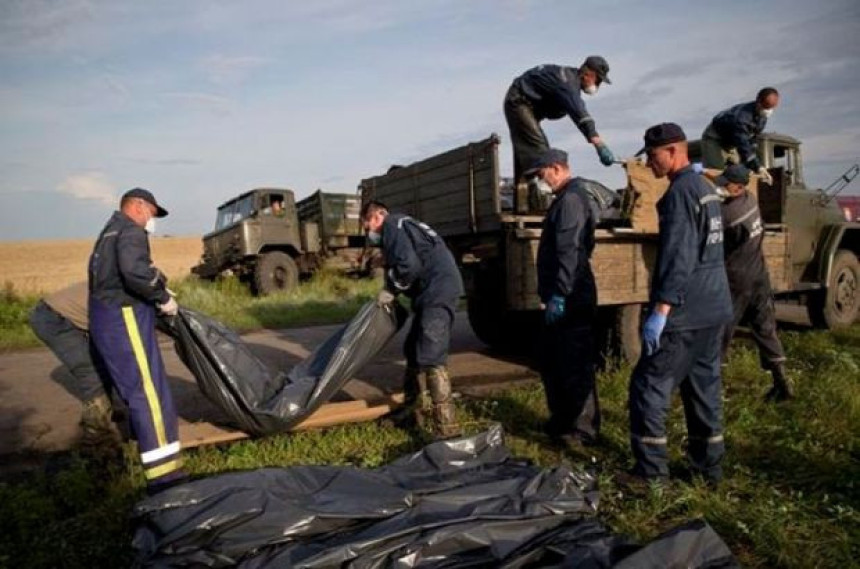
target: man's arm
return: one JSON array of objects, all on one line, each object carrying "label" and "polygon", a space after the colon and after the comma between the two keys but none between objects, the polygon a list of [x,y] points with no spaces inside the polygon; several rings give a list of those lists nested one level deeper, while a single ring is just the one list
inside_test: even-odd
[{"label": "man's arm", "polygon": [[554,279],[554,293],[565,297],[572,294],[579,263],[582,258],[580,251],[584,246],[583,238],[587,225],[587,214],[586,210],[589,206],[579,195],[567,195],[562,199],[554,228],[555,232],[556,252],[558,263],[558,271]]},{"label": "man's arm", "polygon": [[747,167],[754,171],[758,170],[760,166],[755,146],[755,139],[757,135],[754,111],[744,109],[733,117],[731,132],[732,132],[732,143],[736,147],[741,160]]},{"label": "man's arm", "polygon": [[154,304],[164,304],[170,299],[162,273],[153,265],[150,255],[146,232],[142,230],[132,230],[121,231],[117,237],[117,254],[119,270],[124,284],[128,289],[137,295]]},{"label": "man's arm", "polygon": [[585,104],[578,92],[573,89],[568,83],[562,83],[558,88],[556,95],[557,99],[571,119],[587,140],[593,144],[600,144],[600,139],[596,130],[595,122],[588,112]]},{"label": "man's arm", "polygon": [[681,305],[685,302],[689,280],[696,263],[698,244],[695,228],[696,220],[692,207],[680,192],[671,191],[665,195],[667,199],[662,209],[660,219],[660,250],[655,283],[652,298],[655,304],[655,311],[665,315],[669,313],[672,307]]},{"label": "man's arm", "polygon": [[416,252],[405,227],[399,227],[395,224],[389,226],[391,236],[386,234],[383,240],[383,253],[388,269],[386,273],[386,284],[390,291],[397,293],[403,292],[409,289],[419,277],[421,269],[421,263]]}]

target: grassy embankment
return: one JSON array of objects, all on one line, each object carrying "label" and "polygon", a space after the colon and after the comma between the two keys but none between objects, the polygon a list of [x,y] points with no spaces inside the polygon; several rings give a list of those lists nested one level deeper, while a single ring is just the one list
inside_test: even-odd
[{"label": "grassy embankment", "polygon": [[[169,285],[177,294],[180,304],[208,315],[239,331],[246,331],[263,328],[282,328],[347,321],[365,301],[373,297],[380,286],[380,282],[368,279],[354,280],[326,270],[304,282],[294,291],[262,298],[254,297],[247,287],[233,277],[215,282],[203,281],[190,277],[173,282]],[[0,352],[33,347],[42,345],[28,326],[28,315],[39,299],[37,295],[19,292],[8,283],[0,294]]]},{"label": "grassy embankment", "polygon": [[[520,387],[485,399],[464,398],[457,404],[461,420],[472,433],[497,420],[504,425],[512,452],[546,466],[566,461],[596,469],[601,482],[600,518],[613,529],[644,541],[693,516],[708,519],[746,567],[852,567],[860,557],[860,340],[860,327],[838,332],[796,331],[782,333],[790,359],[789,370],[797,385],[798,400],[780,405],[767,405],[760,400],[770,380],[758,367],[756,354],[748,348],[735,349],[726,371],[725,408],[728,453],[724,463],[727,478],[717,491],[681,482],[631,495],[615,484],[613,475],[629,465],[626,403],[629,368],[624,366],[599,376],[606,444],[586,454],[574,454],[551,447],[538,428],[547,411],[539,386]],[[73,455],[41,473],[0,484],[0,566],[41,567],[128,567],[132,561],[130,508],[142,496],[143,478],[132,446],[126,447],[124,463],[99,467]],[[188,469],[198,477],[239,469],[300,464],[332,464],[374,467],[421,446],[424,442],[418,434],[367,422],[189,451],[186,455]],[[179,286],[184,301],[224,320],[240,312],[239,326],[286,325],[272,313],[288,299],[254,300],[233,289],[220,297],[216,287]],[[327,291],[330,307],[316,295],[296,296],[297,307],[307,302],[309,314],[335,316],[343,306],[371,294],[375,287],[361,284],[363,292]],[[682,447],[685,428],[679,403],[668,421],[674,469],[683,469]]]}]

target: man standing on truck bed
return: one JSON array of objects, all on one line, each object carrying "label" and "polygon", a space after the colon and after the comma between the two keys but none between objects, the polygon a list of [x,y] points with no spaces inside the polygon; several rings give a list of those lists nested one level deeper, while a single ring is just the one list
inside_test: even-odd
[{"label": "man standing on truck bed", "polygon": [[754,101],[736,105],[717,114],[702,134],[702,159],[704,168],[724,169],[728,163],[743,164],[749,169],[759,174],[766,183],[773,184],[772,178],[757,156],[757,139],[766,127],[767,121],[779,103],[779,93],[775,88],[767,87],[759,91]]},{"label": "man standing on truck bed", "polygon": [[725,328],[722,347],[723,361],[725,361],[735,328],[742,321],[748,322],[759,351],[761,366],[772,374],[773,385],[766,395],[768,401],[782,401],[792,397],[791,387],[784,370],[785,354],[777,333],[773,296],[762,249],[764,230],[756,198],[747,188],[750,178],[750,171],[744,165],[731,165],[715,180],[716,184],[724,188],[728,195],[722,206],[726,271],[734,309],[734,320]]},{"label": "man standing on truck bed", "polygon": [[600,417],[595,377],[595,353],[593,324],[597,306],[597,296],[594,276],[590,264],[590,257],[595,245],[594,235],[595,221],[588,194],[582,185],[572,181],[567,154],[563,151],[552,148],[543,152],[528,170],[527,175],[537,175],[552,188],[554,198],[545,216],[537,256],[538,293],[545,310],[545,330],[542,378],[550,415],[544,429],[551,439],[573,446],[594,443],[599,435]]},{"label": "man standing on truck bed", "polygon": [[566,115],[570,117],[590,144],[594,145],[602,164],[609,167],[614,161],[614,155],[598,135],[593,118],[589,115],[581,94],[595,95],[602,83],[612,84],[608,77],[609,65],[603,57],[595,55],[587,58],[579,68],[547,64],[530,69],[514,80],[505,97],[504,110],[511,137],[514,153],[514,184],[521,182],[526,169],[538,159],[542,152],[550,148],[547,138],[539,123],[545,119],[560,119]]},{"label": "man standing on truck bed", "polygon": [[370,243],[380,246],[385,265],[385,285],[378,295],[378,301],[382,304],[393,302],[397,294],[403,293],[412,300],[413,319],[404,347],[407,366],[404,377],[405,412],[411,414],[422,424],[429,420],[437,437],[447,438],[459,435],[461,431],[456,419],[450,377],[446,367],[453,321],[457,303],[464,291],[460,274],[452,253],[436,232],[427,225],[403,214],[390,213],[385,205],[376,201],[369,201],[362,207],[361,218]]},{"label": "man standing on truck bed", "polygon": [[724,452],[721,404],[720,343],[722,328],[733,316],[723,257],[723,233],[719,198],[713,190],[692,168],[689,161],[686,137],[682,129],[674,123],[664,123],[648,128],[644,137],[649,166],[657,178],[669,177],[671,184],[657,205],[659,220],[659,246],[651,288],[651,311],[643,327],[643,351],[631,377],[629,400],[632,450],[635,458],[633,476],[661,481],[668,477],[666,421],[674,389],[679,387],[684,407],[688,433],[688,455],[693,472],[716,484],[722,476],[720,463]]}]

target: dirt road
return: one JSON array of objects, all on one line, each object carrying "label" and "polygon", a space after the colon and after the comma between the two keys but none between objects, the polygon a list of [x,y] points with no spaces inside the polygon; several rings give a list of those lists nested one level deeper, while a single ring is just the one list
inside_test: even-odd
[{"label": "dirt road", "polygon": [[[47,452],[69,449],[77,439],[80,402],[73,379],[48,349],[33,349],[0,355],[0,456],[28,451]],[[491,355],[486,347],[474,337],[464,312],[459,313],[455,321],[450,366],[457,386],[487,380],[500,381],[527,378],[537,375],[524,364]],[[258,357],[271,366],[286,369],[292,367],[340,326],[334,325],[250,333],[243,337]],[[336,399],[380,399],[398,390],[404,364],[401,353],[405,329],[389,345],[373,364],[366,367],[358,376],[348,383]],[[217,423],[221,413],[204,398],[187,368],[181,363],[168,338],[161,344],[166,368],[180,415],[181,425],[203,421]]]},{"label": "dirt road", "polygon": [[[0,354],[0,456],[29,451],[47,452],[71,449],[79,434],[77,424],[80,412],[80,401],[72,378],[47,348]],[[464,312],[456,316],[449,364],[456,388],[534,378],[539,375],[526,362],[492,352],[474,336]],[[248,334],[243,337],[257,355],[270,366],[288,370],[337,329],[337,325],[281,330],[268,330]],[[348,384],[335,400],[362,399],[379,400],[398,390],[404,365],[401,348],[406,333],[405,328],[389,345],[377,359]],[[190,373],[175,353],[172,342],[165,338],[162,347],[166,368],[180,415],[180,430],[192,423],[217,423],[223,418],[219,411],[204,398]],[[807,327],[805,312],[801,307],[778,306],[780,321],[793,326]]]}]

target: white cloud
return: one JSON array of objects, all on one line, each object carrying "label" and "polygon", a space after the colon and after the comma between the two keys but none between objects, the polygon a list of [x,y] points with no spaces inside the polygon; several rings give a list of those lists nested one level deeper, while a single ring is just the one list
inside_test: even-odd
[{"label": "white cloud", "polygon": [[232,114],[233,101],[226,97],[209,93],[199,92],[169,92],[162,94],[163,98],[175,101],[198,110],[204,110],[209,112],[218,116],[224,116]]},{"label": "white cloud", "polygon": [[255,56],[235,56],[213,55],[204,58],[199,65],[208,76],[211,82],[218,85],[230,85],[240,83],[254,70],[265,64],[268,60],[266,58]]},{"label": "white cloud", "polygon": [[111,206],[116,204],[115,186],[103,172],[95,171],[72,174],[66,177],[57,187],[57,191],[70,195],[78,199],[85,200],[93,200]]}]

